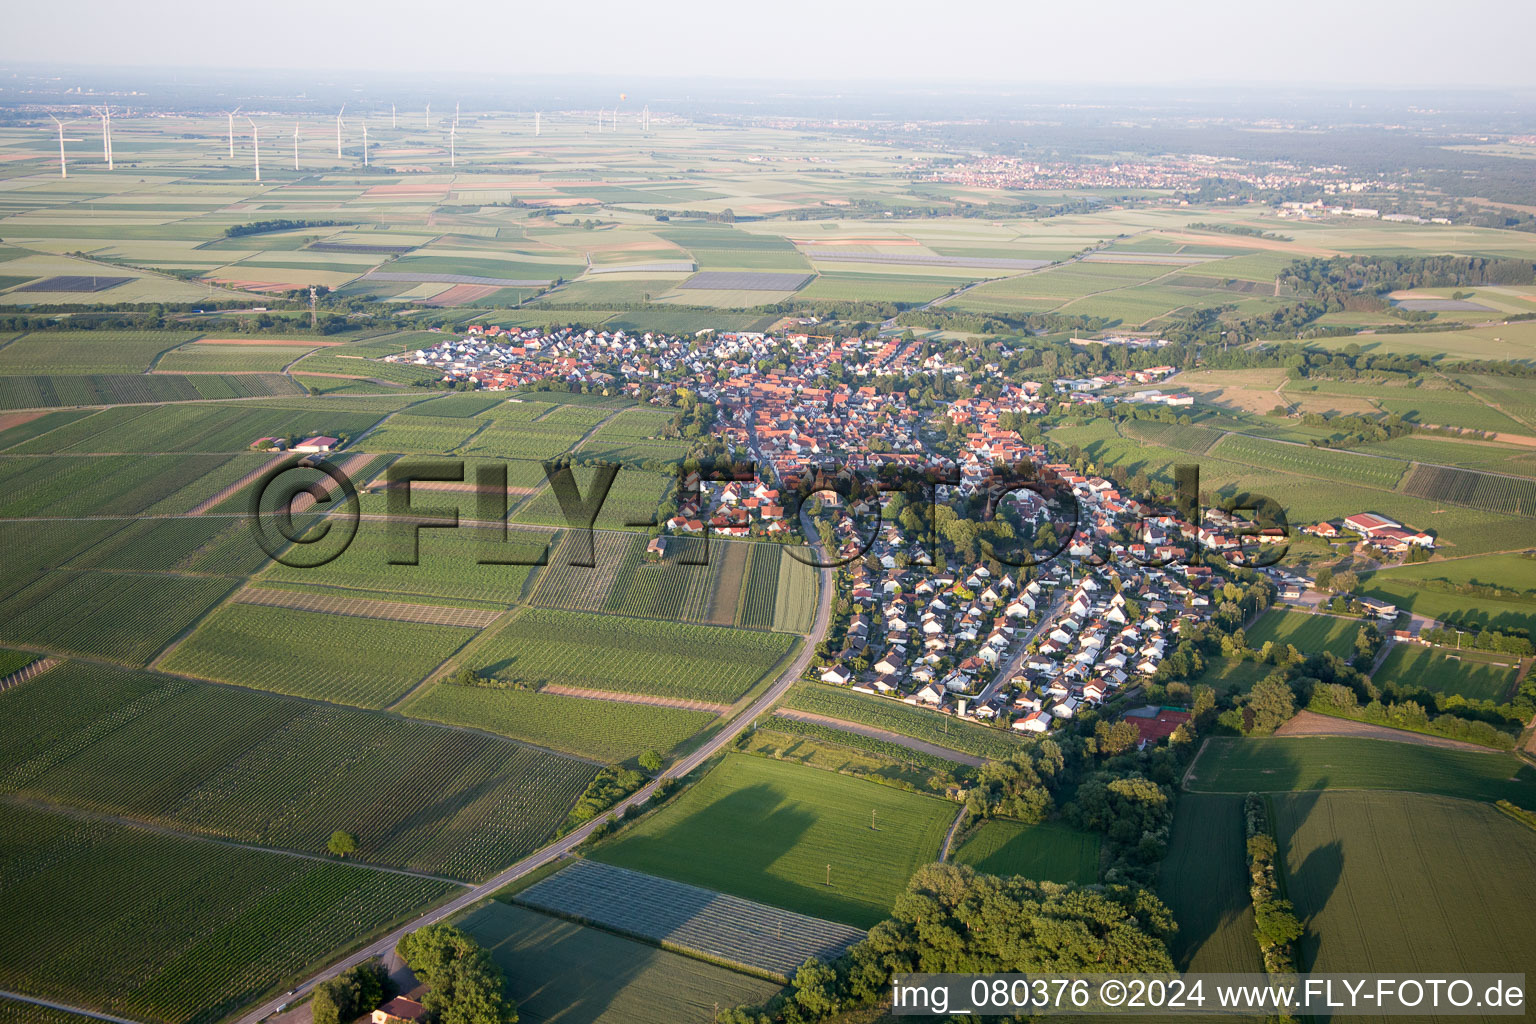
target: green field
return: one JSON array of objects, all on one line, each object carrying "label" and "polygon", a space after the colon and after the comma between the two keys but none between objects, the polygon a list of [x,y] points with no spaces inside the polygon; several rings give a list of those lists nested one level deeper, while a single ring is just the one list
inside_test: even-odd
[{"label": "green field", "polygon": [[[949,802],[827,772],[747,755],[731,754],[684,795],[592,852],[594,859],[865,928],[883,918],[918,866],[934,860],[957,808]],[[832,885],[826,885],[829,863]]]},{"label": "green field", "polygon": [[527,609],[480,643],[464,658],[478,671],[507,682],[538,685],[552,684],[726,703],[735,701],[781,659],[790,648],[791,639],[785,635],[549,609]]},{"label": "green field", "polygon": [[[1536,631],[1536,601],[1519,599],[1504,599],[1479,596],[1474,598],[1454,593],[1413,586],[1408,580],[1397,580],[1395,571],[1376,573],[1363,577],[1359,591],[1361,595],[1386,600],[1405,610],[1463,628]],[[1426,567],[1438,569],[1452,563],[1428,563]]]},{"label": "green field", "polygon": [[384,707],[401,696],[476,634],[472,629],[363,618],[248,604],[228,604],[207,619],[163,662],[166,670],[223,682],[235,682],[276,692],[372,708]]},{"label": "green field", "polygon": [[1188,681],[1191,686],[1209,685],[1219,693],[1246,693],[1259,681],[1277,669],[1275,665],[1263,662],[1215,655],[1207,659],[1204,670],[1197,676],[1191,677]]},{"label": "green field", "polygon": [[1523,807],[1536,806],[1536,771],[1511,755],[1442,748],[1398,741],[1343,737],[1249,738],[1211,737],[1206,742],[1185,783],[1190,791],[1208,793],[1276,792],[1331,789],[1400,790],[1484,800],[1507,799]]},{"label": "green field", "polygon": [[955,862],[969,865],[979,871],[997,875],[1018,875],[1037,880],[1089,884],[1098,881],[1101,836],[1050,822],[1032,825],[995,818],[985,822],[968,836],[951,855]]},{"label": "green field", "polygon": [[784,702],[785,706],[826,716],[868,725],[983,757],[1002,758],[1019,751],[1023,744],[1009,732],[957,720],[945,715],[907,705],[895,700],[856,693],[843,688],[819,683],[803,683],[793,688]]},{"label": "green field", "polygon": [[487,949],[506,975],[508,994],[517,1002],[520,1020],[532,1024],[667,1024],[688,1020],[706,1021],[717,1006],[722,1008],[762,1002],[779,990],[778,984],[738,973],[607,932],[565,921],[522,907],[490,901],[457,923]]},{"label": "green field", "polygon": [[1280,645],[1291,644],[1304,653],[1327,651],[1345,658],[1353,656],[1355,638],[1362,625],[1362,620],[1281,609],[1271,609],[1263,614],[1246,632],[1249,646],[1258,650],[1265,642],[1272,641]]},{"label": "green field", "polygon": [[466,879],[481,879],[549,838],[596,771],[594,766],[475,732],[441,728],[399,717],[283,697],[244,688],[193,683],[157,674],[127,672],[89,663],[69,662],[0,695],[0,792],[19,798],[111,815],[200,835],[317,855],[334,829],[344,828],[359,839],[359,860]]},{"label": "green field", "polygon": [[402,712],[419,718],[482,729],[567,753],[608,762],[626,761],[649,748],[666,753],[717,720],[714,714],[669,707],[571,697],[502,688],[470,687],[438,683],[402,707]]},{"label": "green field", "polygon": [[456,886],[438,881],[225,846],[0,804],[0,883],[7,895],[0,910],[0,987],[159,1024],[211,1024],[259,997],[297,979],[347,941],[372,933],[458,890]]},{"label": "green field", "polygon": [[1529,883],[1536,871],[1536,846],[1529,831],[1491,807],[1444,797],[1329,792],[1292,794],[1270,798],[1284,867],[1284,889],[1307,928],[1301,943],[1302,969],[1317,972],[1524,971],[1536,942],[1536,893]]},{"label": "green field", "polygon": [[1243,796],[1185,793],[1177,801],[1168,851],[1159,871],[1157,893],[1172,912],[1180,928],[1170,943],[1170,952],[1182,972],[1257,972],[1263,969],[1256,940],[1244,841]]}]

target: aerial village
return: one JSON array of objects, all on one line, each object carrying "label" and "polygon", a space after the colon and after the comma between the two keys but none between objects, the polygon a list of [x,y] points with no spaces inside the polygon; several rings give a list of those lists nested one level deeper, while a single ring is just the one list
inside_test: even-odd
[{"label": "aerial village", "polygon": [[[1077,405],[1114,402],[1187,408],[1194,398],[1155,387],[1177,372],[1172,365],[1043,383],[971,378],[960,364],[908,337],[834,339],[792,329],[778,334],[705,331],[691,337],[590,329],[478,328],[392,359],[442,369],[444,384],[494,390],[553,384],[623,394],[653,403],[684,388],[716,406],[713,434],[734,455],[757,463],[755,480],[681,482],[677,513],[662,524],[650,552],[660,553],[672,534],[799,539],[785,493],[817,466],[868,472],[884,466],[939,467],[952,482],[934,491],[936,504],[960,504],[988,490],[995,467],[1025,464],[1071,491],[1080,513],[1060,557],[1024,569],[981,558],[933,564],[898,519],[885,518],[874,534],[862,533],[858,505],[836,520],[837,615],[829,635],[835,648],[808,672],[816,679],[935,711],[1036,735],[1065,726],[1082,708],[1151,681],[1183,629],[1211,617],[1223,562],[1190,557],[1199,552],[1227,555],[1255,544],[1248,521],[1213,508],[1192,523],[1123,493],[1112,479],[1082,475],[1003,423]],[[1354,538],[1384,553],[1433,546],[1433,538],[1369,512],[1304,528],[1320,538]],[[904,390],[876,387],[877,378],[945,375],[974,392],[935,408],[919,408]],[[1129,716],[1145,745],[1175,731],[1184,713],[1151,705]],[[1051,517],[1044,500],[1025,490],[1004,503],[1015,521],[1037,529]],[[1266,568],[1281,600],[1301,600],[1313,581],[1290,569]],[[1283,530],[1256,531],[1258,545],[1285,541]],[[1389,620],[1398,610],[1386,605],[1365,610]]]}]

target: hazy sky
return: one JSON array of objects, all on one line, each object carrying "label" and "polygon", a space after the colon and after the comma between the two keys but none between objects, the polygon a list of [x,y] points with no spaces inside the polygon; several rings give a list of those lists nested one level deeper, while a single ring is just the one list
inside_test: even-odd
[{"label": "hazy sky", "polygon": [[366,70],[413,69],[478,76],[534,73],[736,77],[756,79],[1096,84],[1270,82],[1301,86],[1355,85],[1536,87],[1536,62],[1517,54],[1536,37],[1536,3],[1531,0],[1296,0],[1278,4],[1247,0],[1101,0],[1097,3],[1027,0],[854,0],[556,0],[451,0],[447,2],[280,0],[237,4],[168,0],[4,0],[6,31],[0,35],[0,61],[133,66]]}]

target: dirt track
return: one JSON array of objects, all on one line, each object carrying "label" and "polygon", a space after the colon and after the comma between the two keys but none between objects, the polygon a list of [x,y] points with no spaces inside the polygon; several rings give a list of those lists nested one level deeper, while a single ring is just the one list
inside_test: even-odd
[{"label": "dirt track", "polygon": [[1275,735],[1285,737],[1326,736],[1342,736],[1381,739],[1414,744],[1487,753],[1497,753],[1492,748],[1461,741],[1328,716],[1305,710],[1276,730]]}]

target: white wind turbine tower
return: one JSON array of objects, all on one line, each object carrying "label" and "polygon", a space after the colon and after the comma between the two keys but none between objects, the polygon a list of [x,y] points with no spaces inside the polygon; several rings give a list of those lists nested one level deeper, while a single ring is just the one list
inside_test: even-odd
[{"label": "white wind turbine tower", "polygon": [[456,125],[450,123],[450,164],[451,168],[456,168]]},{"label": "white wind turbine tower", "polygon": [[229,158],[232,160],[234,156],[233,133],[233,117],[240,112],[241,108],[237,107],[233,111],[227,112],[228,122],[228,134]]},{"label": "white wind turbine tower", "polygon": [[535,136],[538,137],[541,133],[541,112],[536,112],[535,117]]},{"label": "white wind turbine tower", "polygon": [[597,114],[597,130],[600,134],[603,129],[603,120],[604,110],[599,107]]},{"label": "white wind turbine tower", "polygon": [[648,105],[642,107],[642,130],[648,132],[649,130],[649,116]]},{"label": "white wind turbine tower", "polygon": [[343,121],[342,116],[344,113],[345,105],[344,103],[336,118],[337,159],[342,159],[343,155],[342,150],[342,133]]},{"label": "white wind turbine tower", "polygon": [[455,107],[454,126],[457,127],[459,120],[460,103],[456,99]]},{"label": "white wind turbine tower", "polygon": [[392,130],[395,130],[397,126],[396,117],[396,109],[395,104],[391,103],[391,126]]},{"label": "white wind turbine tower", "polygon": [[59,146],[61,178],[67,178],[67,168],[65,154],[64,136],[63,129],[66,125],[74,122],[62,122],[56,117],[50,114],[49,116],[54,120],[57,126]]},{"label": "white wind turbine tower", "polygon": [[293,146],[294,168],[295,172],[299,170],[299,140],[300,126],[297,121],[294,126],[293,137]]},{"label": "white wind turbine tower", "polygon": [[259,130],[253,120],[248,115],[246,119],[250,125],[253,133],[254,155],[254,167],[255,181],[260,183],[259,144]]},{"label": "white wind turbine tower", "polygon": [[110,170],[115,169],[111,145],[110,130],[110,107],[98,109],[102,123],[103,158]]},{"label": "white wind turbine tower", "polygon": [[362,124],[363,148],[363,156],[365,168],[369,166],[368,141],[368,131],[365,120]]},{"label": "white wind turbine tower", "polygon": [[430,101],[426,105],[426,110],[425,119],[426,127],[429,131],[431,127],[430,110]]}]

